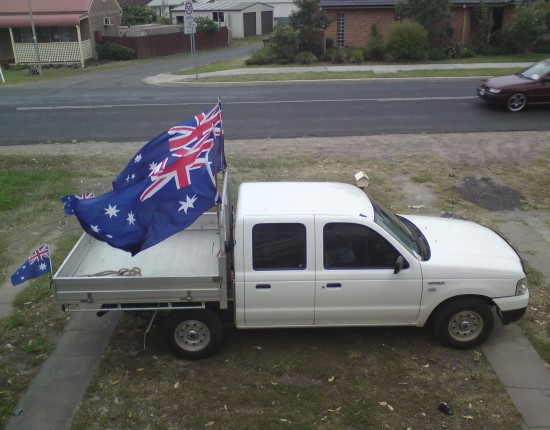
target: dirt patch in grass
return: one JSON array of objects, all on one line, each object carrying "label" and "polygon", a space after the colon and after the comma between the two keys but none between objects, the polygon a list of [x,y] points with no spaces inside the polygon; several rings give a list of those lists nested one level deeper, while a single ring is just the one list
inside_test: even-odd
[{"label": "dirt patch in grass", "polygon": [[466,200],[484,208],[494,211],[513,210],[520,208],[522,201],[522,195],[516,190],[506,185],[499,184],[490,178],[485,177],[480,179],[471,177],[465,177],[462,181],[455,189]]}]

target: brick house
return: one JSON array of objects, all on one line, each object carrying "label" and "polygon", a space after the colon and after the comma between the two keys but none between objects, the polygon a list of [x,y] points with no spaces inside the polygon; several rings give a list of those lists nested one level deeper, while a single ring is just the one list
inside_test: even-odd
[{"label": "brick house", "polygon": [[[326,12],[331,19],[331,23],[325,33],[325,37],[333,39],[335,46],[346,46],[363,47],[367,44],[372,25],[377,23],[381,34],[384,38],[394,23],[401,19],[396,14],[396,5],[400,0],[320,0],[320,8]],[[453,30],[453,36],[454,40],[463,44],[472,42],[475,10],[482,0],[450,0],[452,15],[449,25]],[[503,27],[509,22],[514,10],[515,0],[485,0],[485,4],[491,9],[494,22],[494,31]]]},{"label": "brick house", "polygon": [[[31,2],[32,14],[35,28],[40,61],[44,63],[80,63],[83,68],[86,61],[94,57],[94,49],[96,40],[100,40],[102,36],[118,36],[121,22],[121,9],[116,0],[35,0]],[[36,53],[31,24],[30,15],[26,0],[0,1],[0,63],[18,63],[25,64],[36,63]]]}]

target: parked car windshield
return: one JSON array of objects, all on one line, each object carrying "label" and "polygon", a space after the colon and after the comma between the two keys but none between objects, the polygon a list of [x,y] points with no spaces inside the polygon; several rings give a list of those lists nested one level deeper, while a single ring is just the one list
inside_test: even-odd
[{"label": "parked car windshield", "polygon": [[549,73],[550,73],[550,61],[542,61],[520,72],[519,75],[532,80],[537,80]]},{"label": "parked car windshield", "polygon": [[422,234],[418,231],[416,234],[408,228],[406,224],[398,217],[389,211],[372,199],[371,200],[374,210],[374,221],[390,234],[411,253],[420,259],[424,259],[425,252],[422,252],[423,243],[417,235],[418,234]]}]

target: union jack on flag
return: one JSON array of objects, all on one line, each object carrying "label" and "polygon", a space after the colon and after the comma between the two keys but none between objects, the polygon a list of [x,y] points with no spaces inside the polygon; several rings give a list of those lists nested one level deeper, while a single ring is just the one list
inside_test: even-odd
[{"label": "union jack on flag", "polygon": [[95,198],[94,192],[90,192],[88,193],[84,193],[76,195],[74,196],[78,199],[81,200],[86,200]]},{"label": "union jack on flag", "polygon": [[219,201],[216,175],[225,169],[221,107],[220,102],[214,108],[199,114],[187,121],[177,125],[153,139],[138,151],[113,182],[113,191],[91,199],[79,199],[72,194],[63,198],[66,213],[75,215],[85,231],[96,239],[106,242],[112,246],[135,254],[156,244],[191,225],[199,216]]},{"label": "union jack on flag", "polygon": [[26,281],[43,275],[47,273],[51,272],[51,264],[48,244],[45,244],[34,251],[23,264],[19,267],[17,271],[12,274],[11,279],[12,285],[15,286],[20,284]]}]

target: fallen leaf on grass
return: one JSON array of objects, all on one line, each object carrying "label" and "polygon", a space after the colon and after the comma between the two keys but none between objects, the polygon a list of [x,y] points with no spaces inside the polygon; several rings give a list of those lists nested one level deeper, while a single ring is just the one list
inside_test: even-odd
[{"label": "fallen leaf on grass", "polygon": [[328,382],[332,383],[335,379],[335,376],[333,376],[329,378],[328,381]]},{"label": "fallen leaf on grass", "polygon": [[179,381],[174,384],[174,389],[177,389],[179,386]]},{"label": "fallen leaf on grass", "polygon": [[215,424],[215,422],[213,421],[211,421],[207,423],[206,422],[205,427],[209,427]]},{"label": "fallen leaf on grass", "polygon": [[137,370],[138,372],[142,372],[146,369],[142,368],[138,368]]},{"label": "fallen leaf on grass", "polygon": [[460,416],[464,419],[468,420],[472,420],[474,419],[473,416],[469,415],[465,416],[465,415]]},{"label": "fallen leaf on grass", "polygon": [[262,347],[260,346],[256,346],[252,348],[259,350],[262,350]]},{"label": "fallen leaf on grass", "polygon": [[378,405],[385,406],[391,411],[394,411],[394,407],[389,404],[388,402],[384,401],[378,403],[380,404]]}]

